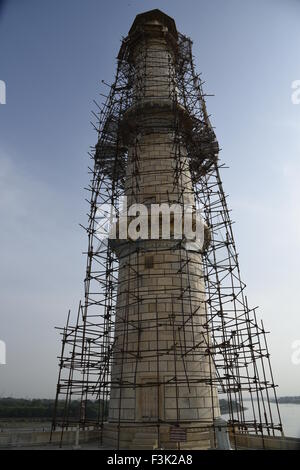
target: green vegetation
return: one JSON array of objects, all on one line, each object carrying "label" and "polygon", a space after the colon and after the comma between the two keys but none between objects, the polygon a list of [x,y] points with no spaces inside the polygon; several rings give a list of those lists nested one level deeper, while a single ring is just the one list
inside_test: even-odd
[{"label": "green vegetation", "polygon": [[[46,419],[51,420],[54,412],[54,400],[48,399],[26,399],[4,398],[0,398],[0,419],[16,419],[20,418],[27,419]],[[103,404],[103,402],[100,403],[100,412],[99,409],[99,403],[88,399],[86,409],[86,418],[93,420],[97,420],[99,415],[104,411],[104,417],[106,417],[108,413],[108,403]],[[70,405],[69,410],[69,418],[78,418],[80,411],[80,402],[77,400],[73,400]],[[227,399],[220,399],[220,404],[221,414],[225,414],[229,413],[229,407]],[[64,411],[64,401],[59,401],[58,404],[57,416],[62,418]],[[232,405],[234,411],[244,409],[238,402],[233,402]]]},{"label": "green vegetation", "polygon": [[300,404],[300,396],[286,396],[284,397],[279,397],[278,399],[278,403],[283,403]]},{"label": "green vegetation", "polygon": [[[229,404],[227,400],[225,399],[220,399],[219,401],[221,414],[228,414],[230,411]],[[234,412],[243,410],[247,409],[245,407],[241,406],[238,402],[234,401],[232,403],[232,408]]]},{"label": "green vegetation", "polygon": [[[53,417],[55,400],[46,399],[31,399],[0,398],[0,418],[37,418],[50,419]],[[86,417],[89,419],[97,419],[99,414],[99,402],[88,400],[86,408]],[[70,405],[69,412],[69,418],[75,418],[79,416],[80,408],[80,402],[77,400],[73,400]],[[62,417],[64,412],[64,401],[59,401],[58,403],[57,416]],[[107,414],[107,403],[103,408],[103,402],[100,403],[100,412],[104,409],[105,417]]]}]

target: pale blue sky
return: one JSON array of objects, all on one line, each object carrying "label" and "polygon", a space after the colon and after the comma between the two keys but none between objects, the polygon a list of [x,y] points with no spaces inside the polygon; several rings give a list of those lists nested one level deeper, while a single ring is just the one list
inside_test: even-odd
[{"label": "pale blue sky", "polygon": [[291,103],[291,82],[300,78],[299,48],[300,44],[300,2],[296,0],[110,0],[8,0],[0,11],[0,78],[7,84],[7,105],[0,105],[0,245],[0,284],[1,288],[0,339],[7,342],[7,366],[0,366],[0,395],[52,397],[54,393],[57,374],[57,356],[60,346],[54,325],[63,325],[68,307],[75,309],[83,291],[85,235],[77,224],[85,222],[87,209],[84,188],[87,184],[88,148],[95,143],[96,136],[89,123],[93,98],[100,100],[101,80],[112,82],[121,37],[126,35],[136,14],[154,8],[159,8],[174,18],[180,31],[192,38],[197,68],[205,81],[205,91],[216,95],[208,100],[208,107],[222,149],[221,158],[230,168],[223,171],[224,184],[236,223],[234,227],[243,278],[248,286],[247,291],[250,304],[260,306],[259,313],[268,329],[275,379],[280,385],[280,394],[300,394],[300,365],[292,365],[292,342],[300,339],[300,320],[298,299],[300,259],[299,185],[300,165],[300,106]]}]

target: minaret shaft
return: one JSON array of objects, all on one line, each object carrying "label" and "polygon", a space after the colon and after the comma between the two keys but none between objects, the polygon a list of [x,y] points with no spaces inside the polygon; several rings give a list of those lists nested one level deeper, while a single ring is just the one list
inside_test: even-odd
[{"label": "minaret shaft", "polygon": [[[120,262],[116,314],[115,341],[109,414],[110,438],[115,438],[116,426],[121,426],[118,445],[125,447],[136,444],[141,428],[146,426],[153,431],[152,437],[154,446],[158,424],[163,432],[160,437],[166,447],[173,446],[169,441],[169,426],[179,425],[188,430],[187,449],[196,446],[195,441],[200,439],[197,433],[189,433],[190,428],[199,426],[208,427],[219,413],[216,390],[212,382],[214,371],[207,351],[209,340],[206,328],[205,296],[201,252],[190,250],[178,240],[150,240],[120,241],[117,250]],[[176,95],[174,38],[161,19],[144,23],[131,32],[130,59],[133,63],[135,72],[132,105],[125,114],[123,127],[130,130],[128,160],[125,185],[128,207],[135,203],[141,203],[150,208],[151,204],[196,204],[187,159],[187,151],[179,136],[183,123]]]}]

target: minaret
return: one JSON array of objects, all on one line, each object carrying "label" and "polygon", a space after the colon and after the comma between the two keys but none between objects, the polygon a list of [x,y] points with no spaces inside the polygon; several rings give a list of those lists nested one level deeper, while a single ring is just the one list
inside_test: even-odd
[{"label": "minaret", "polygon": [[[62,338],[55,406],[51,435],[53,442],[69,443],[76,425],[80,439],[98,436],[103,446],[115,449],[188,449],[229,448],[228,434],[235,449],[244,448],[248,437],[254,438],[259,448],[267,448],[271,439],[283,433],[264,324],[258,320],[256,310],[249,307],[241,274],[230,212],[222,182],[218,143],[208,115],[201,80],[194,66],[191,40],[178,32],[173,19],[158,10],[152,10],[137,16],[119,52],[115,79],[102,106],[96,115],[97,144],[90,154],[93,164],[88,188],[90,209],[86,228],[88,243],[83,300],[79,305],[75,324],[68,313],[66,326],[61,329]],[[220,418],[219,400],[228,412],[227,422]],[[107,205],[114,221],[107,234]],[[199,223],[197,208],[201,208],[205,223]],[[122,195],[127,198],[120,210]],[[196,227],[196,240],[191,233]]]},{"label": "minaret", "polygon": [[[158,237],[138,240],[126,239],[112,240],[111,244],[119,259],[118,290],[116,313],[115,339],[111,377],[111,388],[108,423],[104,427],[103,442],[118,448],[152,448],[156,446],[173,449],[181,442],[181,448],[193,449],[210,447],[208,431],[219,412],[218,402],[214,379],[214,368],[207,351],[210,341],[206,327],[205,292],[202,265],[202,251],[205,247],[189,242],[184,238],[174,238],[176,220],[175,213],[171,218],[171,238],[165,237],[160,226]],[[153,10],[137,16],[119,53],[119,60],[127,61],[134,71],[131,102],[121,121],[123,144],[128,147],[128,160],[125,179],[125,192],[128,208],[137,202],[149,208],[154,204],[180,205],[184,214],[185,206],[195,207],[195,196],[187,158],[187,149],[181,136],[188,131],[192,124],[188,111],[179,102],[176,74],[176,60],[178,36],[174,20],[159,10]],[[206,229],[205,238],[207,244],[209,236]],[[119,218],[118,227],[122,224]]]}]

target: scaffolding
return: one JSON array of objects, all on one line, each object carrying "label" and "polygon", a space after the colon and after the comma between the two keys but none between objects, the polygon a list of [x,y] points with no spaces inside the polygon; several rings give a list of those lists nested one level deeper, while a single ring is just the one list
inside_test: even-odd
[{"label": "scaffolding", "polygon": [[[90,171],[91,179],[88,187],[90,212],[86,229],[88,240],[86,271],[84,283],[84,300],[79,306],[75,322],[71,323],[69,311],[66,327],[59,328],[62,339],[55,409],[52,430],[60,430],[63,444],[65,431],[78,426],[82,431],[91,427],[99,430],[99,445],[112,403],[111,420],[116,424],[117,434],[116,448],[122,448],[120,433],[130,420],[122,410],[124,399],[132,389],[137,396],[143,387],[149,387],[156,393],[157,415],[147,422],[135,422],[135,426],[150,427],[157,436],[157,446],[161,446],[161,435],[164,425],[170,425],[173,430],[187,420],[182,419],[180,391],[184,386],[190,389],[196,384],[211,389],[209,396],[211,412],[210,418],[193,417],[193,431],[208,429],[213,432],[220,398],[226,400],[228,426],[234,439],[236,433],[255,434],[263,438],[282,434],[282,427],[264,325],[257,320],[256,309],[249,308],[241,275],[232,228],[232,222],[221,180],[223,165],[219,158],[219,146],[207,112],[202,80],[195,70],[191,40],[180,33],[170,46],[175,53],[163,55],[153,47],[147,47],[148,37],[139,37],[142,47],[140,53],[132,57],[132,35],[123,40],[118,58],[116,77],[102,106],[97,105],[96,119],[97,143],[90,153],[92,164]],[[184,199],[190,192],[205,221],[205,243],[201,253],[201,270],[195,255],[186,249],[186,240],[158,241],[150,245],[142,239],[127,243],[125,253],[116,242],[102,235],[107,233],[107,213],[101,209],[107,206],[114,214],[114,220],[120,221],[122,216],[122,198],[126,195],[130,202],[144,202],[143,181],[158,170],[141,164],[141,154],[154,127],[158,139],[150,144],[157,150],[166,145],[170,147],[173,172],[173,194],[180,205],[184,205]],[[177,282],[160,290],[157,276],[161,279],[161,267],[167,277],[166,252],[170,257],[170,269],[174,275],[175,261]],[[159,412],[163,389],[172,388],[173,415],[168,417]],[[143,383],[139,378],[139,366],[146,358],[153,366],[153,380]],[[149,110],[158,93],[162,109],[149,129],[152,116],[141,104],[147,100]],[[160,367],[165,356],[174,363],[174,376],[166,379]],[[206,365],[202,372],[189,373],[190,363],[203,361]],[[171,306],[163,316],[155,306],[163,300]],[[145,292],[144,284],[145,276],[155,287]],[[145,314],[144,304],[154,306],[152,316]],[[152,344],[143,340],[144,332],[152,335]],[[163,330],[169,331],[168,341],[163,342]],[[176,201],[167,194],[170,204]],[[154,201],[150,194],[146,204]]]}]

